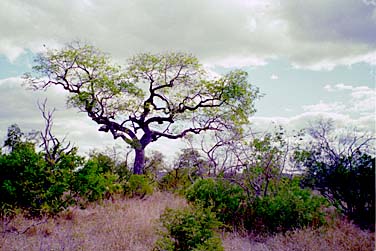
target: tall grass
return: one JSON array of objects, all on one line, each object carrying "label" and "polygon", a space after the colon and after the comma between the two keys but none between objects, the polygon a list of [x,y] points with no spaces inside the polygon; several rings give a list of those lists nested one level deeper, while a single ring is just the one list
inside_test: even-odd
[{"label": "tall grass", "polygon": [[[158,218],[166,207],[179,208],[186,206],[186,201],[180,197],[167,193],[156,193],[143,199],[117,199],[113,201],[106,201],[99,205],[93,203],[85,209],[73,208],[61,213],[56,218],[26,219],[20,214],[9,222],[4,220],[0,224],[0,250],[9,251],[24,250],[31,251],[36,250],[40,251],[63,250],[103,250],[146,251],[151,250],[158,236],[155,231]],[[354,225],[344,220],[338,220],[329,226],[319,228],[314,230],[309,228],[301,230],[297,230],[271,236],[241,235],[237,233],[222,233],[224,249],[230,251],[281,251],[296,251],[305,250],[332,251],[352,250],[363,251],[374,250],[375,237],[373,233],[361,230]]]},{"label": "tall grass", "polygon": [[[128,250],[141,251],[150,250],[153,246],[157,238],[154,227],[158,218],[167,206],[173,208],[180,208],[185,206],[186,202],[180,198],[168,193],[156,193],[152,196],[148,197],[143,200],[137,199],[116,200],[114,203],[107,201],[100,205],[91,204],[87,209],[72,208],[53,219],[28,220],[19,215],[8,224],[3,223],[1,231],[0,242],[0,250],[9,251],[23,250],[27,251],[36,250],[113,250]],[[38,225],[36,224],[46,221],[47,222]],[[23,232],[27,229],[22,235],[17,232]]]}]

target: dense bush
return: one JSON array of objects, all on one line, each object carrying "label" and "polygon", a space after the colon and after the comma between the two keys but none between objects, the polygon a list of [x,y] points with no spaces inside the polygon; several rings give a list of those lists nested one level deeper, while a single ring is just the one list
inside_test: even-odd
[{"label": "dense bush", "polygon": [[160,219],[163,228],[160,232],[161,237],[157,242],[154,250],[167,251],[185,251],[189,250],[204,251],[219,251],[223,250],[221,240],[215,231],[220,226],[220,222],[216,219],[215,214],[211,212],[209,208],[189,208],[178,210],[167,209],[162,215]]},{"label": "dense bush", "polygon": [[198,177],[195,173],[195,169],[193,168],[176,168],[172,170],[171,170],[165,174],[164,175],[164,176],[159,179],[158,184],[159,189],[166,191],[173,191],[173,192],[177,191],[179,192],[184,190],[191,186],[192,184]]},{"label": "dense bush", "polygon": [[77,164],[74,158],[67,156],[63,156],[60,165],[52,167],[47,164],[41,153],[37,153],[33,144],[29,142],[22,142],[13,146],[11,152],[0,156],[0,200],[2,204],[1,213],[3,216],[18,208],[26,210],[31,215],[37,215],[45,213],[54,213],[61,210],[69,205],[70,201],[69,197],[65,197],[65,193],[69,188],[69,184],[73,174],[73,169]]},{"label": "dense bush", "polygon": [[153,193],[154,189],[152,182],[147,176],[143,175],[139,175],[133,174],[125,184],[124,189],[124,193],[129,196],[132,197],[143,197],[146,195]]},{"label": "dense bush", "polygon": [[303,181],[304,185],[318,190],[324,196],[330,200],[347,216],[358,224],[363,227],[374,229],[375,225],[375,158],[365,153],[359,152],[350,156],[342,156],[334,161],[319,161],[317,157],[318,153],[312,152],[305,159],[304,164],[308,167]]},{"label": "dense bush", "polygon": [[85,162],[84,158],[79,156],[76,148],[71,148],[67,152],[58,144],[48,151],[53,152],[59,152],[57,159],[50,159],[51,155],[47,154],[46,150],[37,152],[35,148],[35,144],[28,139],[24,135],[17,125],[12,125],[8,130],[8,134],[4,144],[7,149],[5,154],[0,153],[0,216],[4,217],[9,216],[22,209],[31,216],[38,216],[42,214],[57,213],[72,204],[78,202],[83,202],[99,200],[107,196],[120,191],[122,187],[118,182],[118,177],[113,173],[114,163],[110,158],[102,154],[98,154],[92,155],[90,159]]},{"label": "dense bush", "polygon": [[108,170],[106,165],[101,165],[104,164],[95,159],[89,159],[83,167],[75,172],[71,188],[71,191],[80,202],[88,202],[92,201],[101,200],[109,196],[114,193],[121,191],[121,186],[116,183],[117,176]]},{"label": "dense bush", "polygon": [[195,204],[199,204],[206,208],[210,208],[216,215],[218,219],[222,222],[233,226],[242,222],[241,218],[243,213],[243,209],[242,204],[245,198],[243,189],[237,185],[223,179],[217,179],[208,178],[202,179],[196,181],[190,188],[186,190],[185,195],[188,201],[194,202]]},{"label": "dense bush", "polygon": [[319,196],[313,195],[311,191],[307,189],[303,189],[299,187],[299,179],[288,180],[287,178],[271,188],[271,193],[265,196],[256,198],[254,202],[249,205],[249,218],[247,224],[247,228],[265,231],[274,232],[284,231],[307,226],[317,227],[325,223],[325,219],[323,211],[324,207],[328,205],[327,201],[323,197]]}]

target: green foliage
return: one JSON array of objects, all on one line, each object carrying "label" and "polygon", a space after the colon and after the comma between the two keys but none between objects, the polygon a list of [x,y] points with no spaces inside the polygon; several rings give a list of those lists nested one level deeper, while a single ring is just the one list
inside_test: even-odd
[{"label": "green foliage", "polygon": [[216,219],[215,214],[210,209],[200,208],[187,208],[179,210],[166,209],[160,218],[160,222],[162,223],[163,229],[160,233],[161,237],[157,242],[154,250],[183,251],[191,250],[202,251],[206,250],[219,251],[224,250],[220,239],[215,231],[221,226],[220,222]]},{"label": "green foliage", "polygon": [[172,170],[171,170],[160,179],[158,183],[159,189],[166,191],[178,192],[182,192],[190,186],[191,186],[195,179],[197,179],[197,175],[195,175],[195,169],[193,168],[176,168]]},{"label": "green foliage", "polygon": [[14,146],[9,154],[0,156],[0,200],[3,204],[1,215],[5,216],[6,212],[11,212],[18,208],[25,210],[31,215],[38,215],[46,213],[55,213],[65,208],[69,205],[70,201],[64,194],[68,189],[73,173],[73,168],[78,167],[72,163],[72,156],[63,156],[59,166],[52,167],[48,166],[43,157],[43,153],[37,153],[33,144],[29,142],[22,142]]},{"label": "green foliage", "polygon": [[8,127],[8,132],[6,138],[4,142],[4,147],[8,147],[11,151],[12,150],[19,144],[23,142],[24,134],[21,130],[17,124],[12,124],[12,125]]},{"label": "green foliage", "polygon": [[[48,50],[36,58],[34,68],[34,74],[25,74],[26,83],[36,89],[45,89],[55,85],[62,86],[65,91],[72,95],[67,95],[68,103],[87,114],[92,120],[101,126],[100,131],[111,133],[114,138],[120,138],[134,149],[138,158],[144,160],[144,149],[151,143],[161,138],[177,139],[182,138],[191,133],[198,134],[204,131],[216,130],[221,127],[238,126],[248,123],[248,119],[255,111],[254,102],[259,96],[259,91],[249,83],[247,73],[241,70],[233,71],[224,76],[214,79],[207,73],[196,57],[186,53],[172,52],[161,54],[142,53],[131,58],[125,67],[113,64],[107,55],[91,45],[76,43],[72,43],[64,48],[57,50]],[[144,174],[144,165],[143,161],[134,161],[134,174]]]},{"label": "green foliage", "polygon": [[225,224],[234,225],[243,223],[241,218],[243,212],[242,203],[245,198],[243,189],[237,185],[221,179],[217,180],[210,178],[205,179],[201,179],[196,181],[185,193],[187,200],[193,202],[197,205],[201,205],[206,208],[210,208],[216,215],[219,220]]},{"label": "green foliage", "polygon": [[346,215],[363,227],[374,229],[375,217],[375,158],[365,153],[358,152],[352,156],[342,156],[334,161],[321,161],[317,160],[317,151],[310,154],[306,154],[304,163],[308,168],[302,183],[307,186],[314,188],[320,191],[322,195],[326,197],[330,200]]},{"label": "green foliage", "polygon": [[46,159],[46,152],[36,152],[34,144],[28,141],[21,135],[24,135],[18,127],[13,125],[8,129],[8,137],[5,144],[11,151],[6,154],[0,154],[0,200],[1,204],[0,213],[2,217],[10,216],[20,210],[24,210],[31,216],[38,216],[44,214],[54,214],[62,210],[75,202],[82,202],[99,200],[118,192],[122,189],[121,185],[116,183],[119,177],[111,172],[114,166],[113,161],[106,156],[99,154],[93,154],[86,163],[83,158],[77,155],[77,149],[73,148],[66,152],[55,149],[59,154],[58,161],[51,162]]},{"label": "green foliage", "polygon": [[118,177],[118,176],[110,172],[107,158],[102,159],[95,156],[88,160],[84,166],[84,167],[76,171],[74,177],[72,187],[72,192],[82,200],[87,201],[92,201],[101,200],[109,196],[114,193],[121,191],[121,186],[115,183]]},{"label": "green foliage", "polygon": [[154,190],[154,188],[152,184],[152,182],[147,176],[143,175],[139,175],[133,174],[126,183],[124,187],[124,190],[125,194],[131,197],[135,197],[135,196],[143,198],[145,195],[152,194]]},{"label": "green foliage", "polygon": [[328,205],[327,201],[322,197],[313,195],[311,191],[307,189],[303,189],[299,187],[299,179],[294,179],[292,180],[286,179],[271,188],[272,193],[262,197],[258,197],[249,207],[249,218],[246,226],[250,229],[254,229],[273,232],[284,231],[307,226],[312,226],[316,227],[325,223],[325,219],[323,211],[323,207]]},{"label": "green foliage", "polygon": [[177,157],[174,164],[175,168],[167,172],[159,181],[159,185],[160,189],[170,191],[176,191],[181,192],[188,188],[196,180],[204,175],[207,170],[208,163],[205,161],[197,150],[191,148],[181,149],[181,153]]}]

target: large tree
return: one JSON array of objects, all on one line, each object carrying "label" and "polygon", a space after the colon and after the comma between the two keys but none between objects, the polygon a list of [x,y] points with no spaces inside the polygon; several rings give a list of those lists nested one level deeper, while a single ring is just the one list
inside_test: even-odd
[{"label": "large tree", "polygon": [[252,86],[247,80],[247,73],[239,70],[232,71],[223,77],[214,77],[207,73],[197,59],[191,55],[183,53],[149,54],[145,53],[137,55],[129,59],[124,67],[112,63],[109,56],[91,45],[76,43],[72,43],[64,48],[57,50],[48,50],[44,53],[39,54],[36,59],[33,73],[25,74],[26,83],[36,89],[45,89],[51,86],[60,86],[70,94],[67,101],[72,106],[87,114],[93,121],[100,125],[99,131],[110,132],[114,138],[121,138],[135,150],[134,173],[139,174],[143,172],[145,157],[145,148],[151,143],[162,137],[172,139],[182,138],[189,133],[198,134],[205,131],[214,130],[222,130],[231,126],[239,126],[248,122],[248,117],[254,113],[254,101],[259,95],[258,89]]}]

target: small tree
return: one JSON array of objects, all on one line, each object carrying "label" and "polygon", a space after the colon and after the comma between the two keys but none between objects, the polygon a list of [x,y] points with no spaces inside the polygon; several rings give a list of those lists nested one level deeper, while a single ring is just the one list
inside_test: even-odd
[{"label": "small tree", "polygon": [[60,86],[69,93],[68,103],[86,113],[96,124],[101,125],[100,131],[109,132],[113,135],[114,139],[121,138],[135,150],[134,173],[139,174],[143,172],[145,160],[145,148],[151,143],[162,137],[172,139],[182,138],[189,133],[198,134],[205,131],[214,130],[221,130],[232,124],[240,125],[248,122],[248,117],[255,112],[253,102],[258,96],[258,89],[250,85],[247,81],[247,73],[239,70],[233,71],[222,77],[215,79],[211,79],[197,59],[189,54],[179,53],[153,54],[141,54],[131,58],[125,68],[112,64],[108,56],[92,46],[76,43],[59,50],[49,50],[45,53],[38,56],[33,68],[39,75],[26,74],[25,79],[28,84],[36,89],[43,89],[53,86]]},{"label": "small tree", "polygon": [[372,136],[352,130],[342,134],[335,133],[333,125],[331,121],[317,121],[317,122],[308,129],[309,134],[313,137],[309,148],[296,154],[297,159],[301,161],[306,168],[303,184],[318,190],[323,196],[336,205],[339,210],[362,226],[374,228],[375,218],[375,158],[372,141],[376,140]]}]

